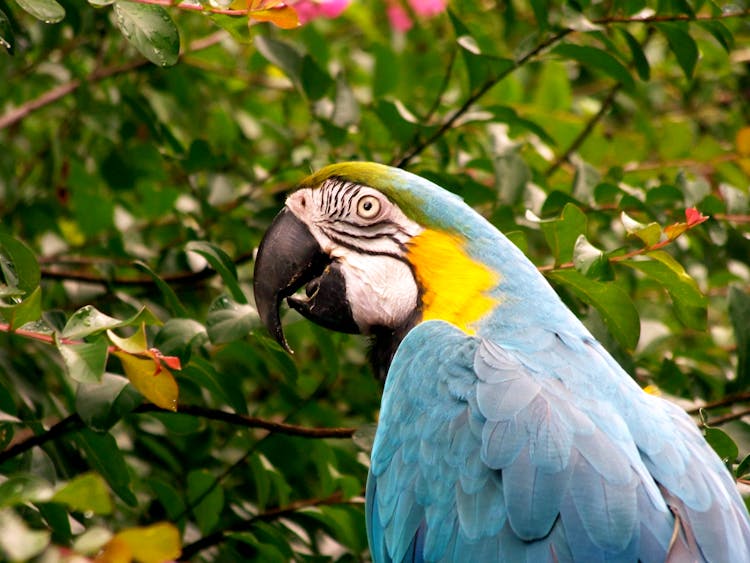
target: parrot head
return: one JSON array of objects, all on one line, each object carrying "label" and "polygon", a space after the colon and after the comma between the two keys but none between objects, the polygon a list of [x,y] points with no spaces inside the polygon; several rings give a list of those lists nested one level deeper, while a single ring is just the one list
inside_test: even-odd
[{"label": "parrot head", "polygon": [[[302,181],[297,190],[292,193],[260,243],[255,264],[254,287],[256,305],[263,324],[284,348],[288,350],[278,311],[285,298],[289,306],[318,325],[341,332],[366,334],[374,338],[371,360],[382,378],[400,341],[412,327],[423,321],[437,318],[451,323],[472,335],[481,328],[500,301],[500,266],[505,254],[518,250],[457,196],[419,176],[400,169],[374,163],[352,162],[330,165]],[[481,254],[489,247],[498,250],[490,257]],[[304,287],[304,296],[297,292]]]}]

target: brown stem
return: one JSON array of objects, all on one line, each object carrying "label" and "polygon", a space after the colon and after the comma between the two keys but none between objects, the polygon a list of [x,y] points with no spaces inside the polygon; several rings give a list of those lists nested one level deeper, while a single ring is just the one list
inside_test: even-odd
[{"label": "brown stem", "polygon": [[[315,439],[332,438],[350,438],[357,429],[344,427],[324,428],[308,427],[277,422],[255,417],[242,415],[195,405],[179,405],[177,413],[184,414],[227,423],[239,427],[265,429],[272,433]],[[74,413],[53,424],[48,430],[41,434],[32,436],[14,444],[0,453],[0,464],[35,447],[46,443],[74,431],[79,430],[85,426],[79,415]],[[157,412],[168,415],[172,413],[149,403],[145,403],[136,408],[133,412],[139,414]]]},{"label": "brown stem", "polygon": [[[357,428],[345,427],[319,428],[302,426],[268,420],[262,418],[238,414],[221,410],[209,408],[197,405],[179,405],[176,412],[180,414],[186,414],[211,420],[224,422],[240,427],[264,429],[274,433],[310,438],[350,438]],[[165,411],[155,405],[148,403],[138,407],[134,412],[141,413],[159,412],[167,414],[171,411]]]},{"label": "brown stem", "polygon": [[732,421],[737,420],[746,416],[750,415],[750,408],[735,412],[709,419],[705,423],[705,425],[710,427],[713,426],[718,426],[726,423]]},{"label": "brown stem", "polygon": [[689,414],[694,415],[698,414],[701,409],[709,409],[727,406],[742,402],[750,401],[750,391],[738,394],[727,396],[692,409],[688,411]]},{"label": "brown stem", "polygon": [[203,550],[223,542],[228,534],[243,531],[250,529],[259,521],[269,522],[290,515],[302,509],[318,506],[348,504],[362,504],[362,501],[346,500],[341,492],[337,492],[325,498],[316,498],[296,501],[282,507],[273,508],[223,530],[219,530],[183,547],[182,553],[180,557],[180,561],[187,561]]}]

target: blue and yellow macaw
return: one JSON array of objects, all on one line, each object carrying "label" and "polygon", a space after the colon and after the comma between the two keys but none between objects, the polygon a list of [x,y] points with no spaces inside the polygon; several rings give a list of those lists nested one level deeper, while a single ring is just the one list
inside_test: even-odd
[{"label": "blue and yellow macaw", "polygon": [[[278,309],[282,300],[309,319],[331,329],[373,336],[373,367],[386,378],[366,493],[367,528],[373,561],[550,562],[644,561],[735,563],[750,561],[750,520],[731,475],[683,409],[643,391],[567,308],[531,262],[507,238],[455,195],[414,174],[379,164],[351,162],[329,166],[304,180],[269,228],[258,250],[254,283],[256,302],[262,321],[285,347]],[[306,296],[293,295],[306,285]]]}]

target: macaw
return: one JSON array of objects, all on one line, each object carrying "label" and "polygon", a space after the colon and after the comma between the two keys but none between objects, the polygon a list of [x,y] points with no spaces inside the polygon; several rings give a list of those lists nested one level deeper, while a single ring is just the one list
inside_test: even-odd
[{"label": "macaw", "polygon": [[366,490],[366,523],[372,558],[376,563],[409,561],[514,562],[750,562],[750,520],[731,474],[684,411],[663,398],[644,392],[574,315],[523,253],[461,198],[410,172],[374,163],[352,162],[327,166],[300,183],[261,240],[254,270],[254,290],[259,316],[272,335],[288,350],[278,311],[283,300],[303,316],[329,329],[372,336],[372,365],[385,381]]}]

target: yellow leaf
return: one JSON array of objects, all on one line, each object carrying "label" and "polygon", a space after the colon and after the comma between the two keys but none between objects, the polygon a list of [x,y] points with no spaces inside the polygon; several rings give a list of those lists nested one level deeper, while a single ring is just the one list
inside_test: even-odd
[{"label": "yellow leaf", "polygon": [[687,223],[679,222],[664,228],[664,233],[670,241],[677,238],[689,229]]},{"label": "yellow leaf", "polygon": [[737,161],[739,165],[746,174],[750,175],[750,127],[747,126],[740,129],[737,134],[736,139],[737,152],[739,157]]},{"label": "yellow leaf", "polygon": [[284,6],[279,8],[256,10],[250,11],[248,15],[253,19],[257,21],[268,21],[283,29],[293,29],[299,26],[299,21],[297,13],[291,6]]},{"label": "yellow leaf", "polygon": [[101,552],[97,556],[94,563],[131,563],[133,555],[129,545],[116,536],[109,541]]},{"label": "yellow leaf", "polygon": [[129,550],[133,558],[141,563],[161,563],[176,560],[181,552],[181,544],[179,532],[175,526],[167,522],[161,522],[150,526],[130,528],[117,533],[110,544],[115,542],[124,544]]},{"label": "yellow leaf", "polygon": [[176,411],[179,391],[177,384],[170,371],[165,368],[156,360],[139,358],[122,351],[117,351],[113,354],[121,360],[125,374],[137,390],[147,399],[161,408]]},{"label": "yellow leaf", "polygon": [[137,331],[132,336],[125,338],[118,337],[112,330],[107,329],[107,334],[110,340],[114,345],[128,353],[135,354],[142,353],[146,351],[148,347],[145,329],[145,323],[142,323]]},{"label": "yellow leaf", "polygon": [[746,157],[750,157],[750,127],[746,126],[739,130],[736,136],[736,141],[737,151],[740,156]]}]

